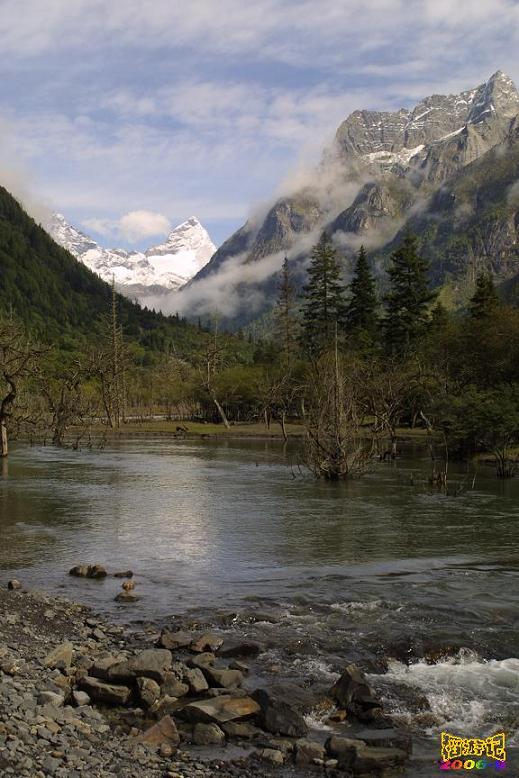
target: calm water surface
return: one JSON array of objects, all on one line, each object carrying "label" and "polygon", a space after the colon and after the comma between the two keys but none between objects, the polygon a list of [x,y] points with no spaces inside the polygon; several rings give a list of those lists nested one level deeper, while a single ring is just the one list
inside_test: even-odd
[{"label": "calm water surface", "polygon": [[[271,644],[268,661],[278,658],[296,674],[327,683],[348,659],[369,660],[376,670],[381,659],[390,658],[388,674],[372,678],[398,712],[398,696],[393,693],[401,684],[426,693],[437,723],[413,722],[418,730],[433,737],[443,725],[477,736],[506,725],[513,739],[519,718],[519,481],[499,482],[488,469],[479,471],[472,489],[472,475],[459,470],[454,479],[468,487],[455,498],[430,493],[425,482],[429,466],[425,452],[409,450],[396,465],[378,463],[364,478],[336,486],[294,476],[288,461],[297,461],[297,452],[270,441],[209,441],[127,440],[101,452],[76,452],[24,447],[15,448],[0,478],[0,568],[6,577],[16,575],[28,586],[55,591],[91,604],[115,618],[130,619],[130,611],[112,602],[120,582],[110,579],[100,582],[70,579],[66,571],[79,562],[101,562],[111,570],[133,568],[141,600],[138,617],[164,620],[175,614],[237,612],[231,628]],[[423,658],[444,651],[450,656],[430,664]],[[408,715],[401,700],[401,716]]]}]

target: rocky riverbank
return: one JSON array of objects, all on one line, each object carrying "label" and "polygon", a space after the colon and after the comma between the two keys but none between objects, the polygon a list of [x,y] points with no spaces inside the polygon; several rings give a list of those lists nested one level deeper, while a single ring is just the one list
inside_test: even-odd
[{"label": "rocky riverbank", "polygon": [[215,632],[179,629],[174,625],[159,631],[152,625],[139,631],[105,623],[83,606],[47,594],[0,589],[0,774],[17,778],[80,778],[83,774],[93,778],[185,778],[271,776],[386,776],[401,772],[409,760],[410,742],[407,733],[395,729],[358,668],[350,665],[321,702],[332,728],[326,733],[310,731],[308,721],[308,697],[302,689],[291,694],[264,684],[254,671],[254,663],[263,646],[252,642],[232,642]]}]

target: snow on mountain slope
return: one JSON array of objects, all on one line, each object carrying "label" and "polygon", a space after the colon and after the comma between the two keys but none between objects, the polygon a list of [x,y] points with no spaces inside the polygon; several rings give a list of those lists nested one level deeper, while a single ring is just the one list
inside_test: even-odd
[{"label": "snow on mountain slope", "polygon": [[152,295],[160,295],[180,288],[207,264],[216,249],[205,229],[196,218],[192,217],[175,228],[164,243],[152,247],[143,252],[103,248],[95,241],[67,222],[63,215],[55,213],[49,225],[49,231],[54,239],[94,272],[110,284],[113,278],[120,292],[133,299],[143,299]]}]

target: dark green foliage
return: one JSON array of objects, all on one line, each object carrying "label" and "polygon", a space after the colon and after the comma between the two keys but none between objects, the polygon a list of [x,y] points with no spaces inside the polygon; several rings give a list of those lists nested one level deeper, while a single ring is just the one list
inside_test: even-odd
[{"label": "dark green foliage", "polygon": [[376,337],[378,326],[378,318],[377,311],[378,305],[375,282],[370,270],[364,246],[361,246],[358,257],[354,275],[350,285],[350,292],[351,296],[346,308],[345,325],[348,338],[353,344],[361,347],[372,344]]},{"label": "dark green foliage", "polygon": [[335,334],[336,325],[341,329],[343,325],[345,312],[345,291],[337,252],[329,236],[324,231],[319,242],[313,249],[311,262],[308,271],[308,282],[304,289],[303,310],[303,345],[310,355],[315,355],[330,344]]},{"label": "dark green foliage", "polygon": [[469,304],[469,309],[471,317],[475,319],[481,319],[492,316],[496,311],[500,304],[500,299],[494,284],[493,278],[490,273],[481,273],[476,280],[476,288]]},{"label": "dark green foliage", "polygon": [[430,290],[427,276],[429,264],[419,255],[416,237],[408,231],[401,245],[391,256],[391,264],[388,270],[390,289],[385,298],[387,309],[384,323],[386,347],[389,354],[395,356],[403,355],[412,350],[424,334],[429,317],[429,307],[436,294]]}]

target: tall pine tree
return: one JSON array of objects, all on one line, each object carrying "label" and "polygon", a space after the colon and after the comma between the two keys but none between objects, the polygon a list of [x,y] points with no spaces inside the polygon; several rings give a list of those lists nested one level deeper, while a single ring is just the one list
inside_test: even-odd
[{"label": "tall pine tree", "polygon": [[282,349],[282,358],[285,367],[290,367],[296,350],[297,340],[297,333],[299,326],[296,314],[296,299],[295,288],[292,281],[292,277],[287,257],[285,257],[282,268],[278,285],[278,298],[275,313],[277,334],[279,336]]},{"label": "tall pine tree", "polygon": [[491,273],[481,273],[476,280],[476,287],[475,292],[469,303],[469,310],[470,314],[473,319],[484,319],[493,315],[500,304],[500,299],[494,284],[493,278]]},{"label": "tall pine tree", "polygon": [[393,356],[407,353],[415,346],[424,333],[429,317],[429,306],[437,294],[429,289],[427,276],[428,264],[419,254],[416,237],[408,231],[401,245],[391,256],[391,262],[388,272],[390,284],[390,291],[385,297],[387,308],[384,324],[387,351]]},{"label": "tall pine tree", "polygon": [[377,308],[378,304],[374,279],[371,273],[364,246],[361,246],[358,257],[354,275],[350,285],[350,292],[351,296],[346,308],[345,322],[347,334],[354,345],[362,348],[373,345],[376,337],[378,322]]},{"label": "tall pine tree", "polygon": [[303,344],[310,354],[315,355],[331,344],[335,335],[337,324],[341,330],[344,322],[345,308],[345,291],[337,252],[328,234],[324,231],[319,242],[313,249],[311,262],[308,271],[308,282],[304,289],[303,310]]}]

